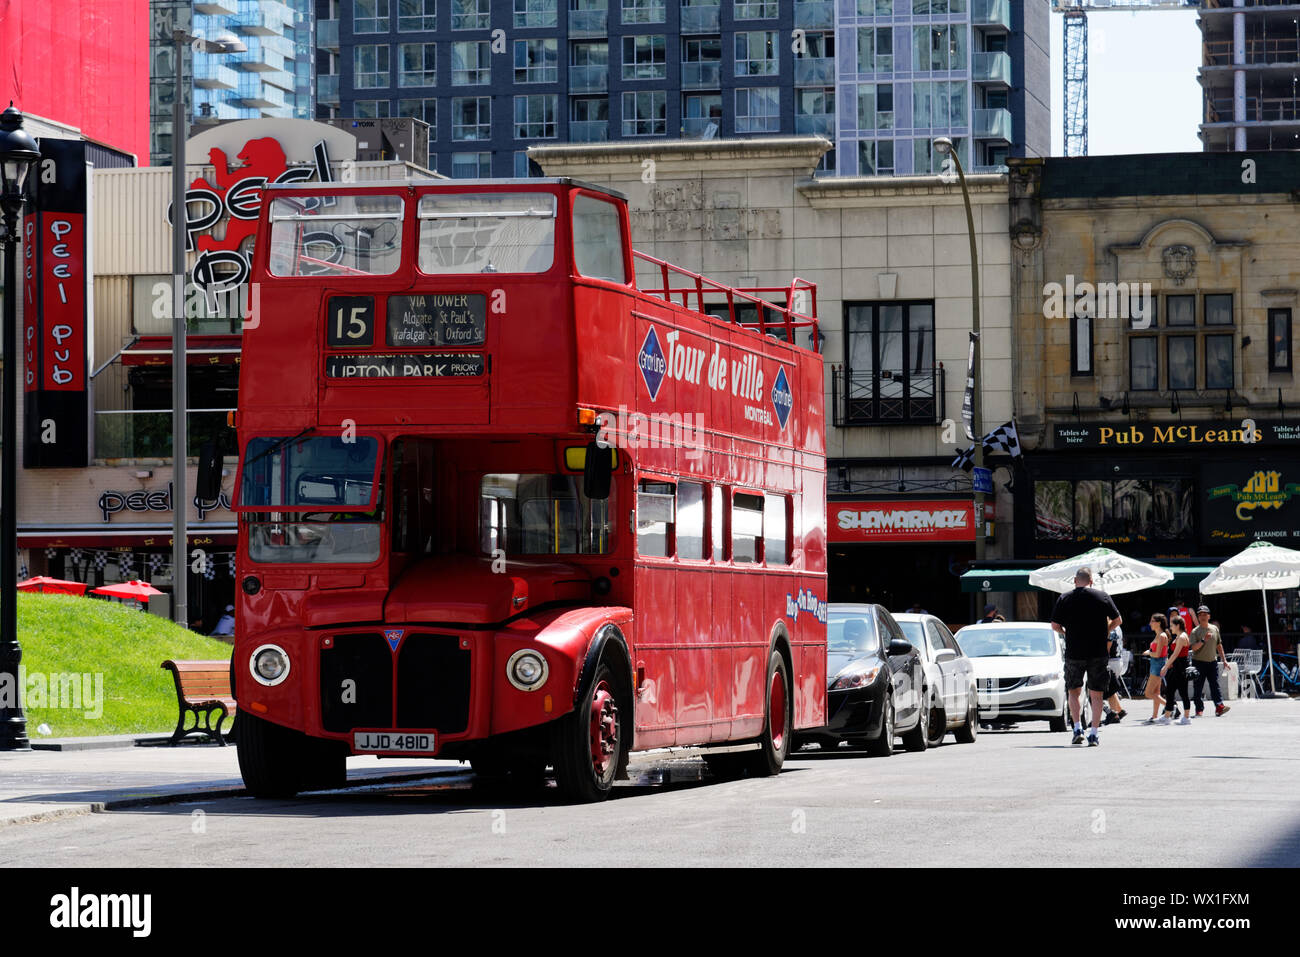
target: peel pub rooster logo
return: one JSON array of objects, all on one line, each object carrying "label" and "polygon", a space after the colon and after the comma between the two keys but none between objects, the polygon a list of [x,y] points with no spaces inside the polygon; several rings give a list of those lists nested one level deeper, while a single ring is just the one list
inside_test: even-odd
[{"label": "peel pub rooster logo", "polygon": [[[289,167],[283,147],[271,136],[248,140],[232,163],[224,149],[209,149],[208,159],[214,171],[215,185],[201,177],[194,180],[186,192],[186,250],[199,253],[193,268],[191,280],[205,295],[209,309],[217,310],[217,295],[236,290],[247,282],[250,276],[253,241],[265,186],[269,183],[304,182],[316,177],[322,182],[331,182],[328,151],[323,140],[313,147],[313,165]],[[174,222],[173,211],[169,205],[168,222]]]}]

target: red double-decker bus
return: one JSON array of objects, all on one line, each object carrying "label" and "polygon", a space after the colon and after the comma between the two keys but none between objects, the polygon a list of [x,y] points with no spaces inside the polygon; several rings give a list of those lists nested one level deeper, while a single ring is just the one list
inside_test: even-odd
[{"label": "red double-decker bus", "polygon": [[[777,773],[796,730],[825,723],[825,477],[822,361],[795,341],[816,341],[815,288],[798,280],[782,290],[734,290],[632,251],[626,200],[616,192],[564,179],[274,186],[265,192],[253,266],[259,310],[245,334],[237,427],[240,450],[237,638],[231,670],[239,709],[239,762],[247,787],[261,797],[341,784],[348,754],[462,758],[477,772],[536,782],[552,766],[560,789],[575,800],[603,799],[635,750],[697,745],[718,772]],[[637,287],[637,256],[658,287]]]}]

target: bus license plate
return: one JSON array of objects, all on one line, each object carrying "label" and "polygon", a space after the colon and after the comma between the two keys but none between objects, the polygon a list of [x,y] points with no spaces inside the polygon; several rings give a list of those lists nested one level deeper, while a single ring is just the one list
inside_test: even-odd
[{"label": "bus license plate", "polygon": [[433,753],[435,749],[435,735],[430,733],[362,732],[354,732],[354,750],[360,752],[422,752]]}]

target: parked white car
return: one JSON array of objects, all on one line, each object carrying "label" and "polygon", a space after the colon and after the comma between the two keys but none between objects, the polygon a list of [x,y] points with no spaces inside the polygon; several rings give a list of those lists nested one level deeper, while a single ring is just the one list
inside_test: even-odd
[{"label": "parked white car", "polygon": [[897,613],[892,615],[909,641],[921,651],[926,673],[926,687],[931,695],[930,720],[927,734],[929,747],[939,746],[948,731],[953,731],[959,743],[973,743],[978,730],[978,702],[974,666],[944,623],[931,614]]},{"label": "parked white car", "polygon": [[960,629],[955,638],[974,667],[978,690],[980,722],[1013,723],[1045,719],[1052,731],[1064,731],[1069,726],[1064,677],[1063,642],[1047,622],[997,622],[971,625]]}]

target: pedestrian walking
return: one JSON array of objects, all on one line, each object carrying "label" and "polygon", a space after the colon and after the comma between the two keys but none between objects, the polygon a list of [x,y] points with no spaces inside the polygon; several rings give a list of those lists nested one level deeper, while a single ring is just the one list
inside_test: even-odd
[{"label": "pedestrian walking", "polygon": [[1155,636],[1145,654],[1148,658],[1149,667],[1144,694],[1146,698],[1152,701],[1153,710],[1151,718],[1146,720],[1145,724],[1155,724],[1159,718],[1161,708],[1165,700],[1161,693],[1163,686],[1161,673],[1166,661],[1169,641],[1169,626],[1167,617],[1159,612],[1150,617],[1149,625]]},{"label": "pedestrian walking", "polygon": [[1093,578],[1091,569],[1085,566],[1077,570],[1074,579],[1074,589],[1060,596],[1053,610],[1051,622],[1053,630],[1065,636],[1065,681],[1073,730],[1072,744],[1079,745],[1085,741],[1080,719],[1080,693],[1086,673],[1090,702],[1091,727],[1086,740],[1090,747],[1099,745],[1103,692],[1107,686],[1108,634],[1122,623],[1122,618],[1112,598],[1102,590],[1092,587]]},{"label": "pedestrian walking", "polygon": [[1214,703],[1216,717],[1224,714],[1231,708],[1223,702],[1218,675],[1218,668],[1220,660],[1226,669],[1227,662],[1219,628],[1210,621],[1210,609],[1204,604],[1197,609],[1199,623],[1190,635],[1191,658],[1198,673],[1193,685],[1193,698],[1196,708],[1195,717],[1202,717],[1204,712],[1203,684],[1209,681],[1211,697]]},{"label": "pedestrian walking", "polygon": [[1162,674],[1166,679],[1165,702],[1165,712],[1159,723],[1168,724],[1176,717],[1177,707],[1175,701],[1175,695],[1181,696],[1183,704],[1182,718],[1176,722],[1183,725],[1190,724],[1191,703],[1189,699],[1186,673],[1188,664],[1189,640],[1181,617],[1171,617],[1169,622],[1170,626],[1170,642],[1167,659],[1162,669]]},{"label": "pedestrian walking", "polygon": [[1117,724],[1127,715],[1127,711],[1122,707],[1119,696],[1122,687],[1119,676],[1123,673],[1123,663],[1122,650],[1123,640],[1122,629],[1116,627],[1108,635],[1108,658],[1106,700],[1109,710],[1102,723],[1104,725]]}]

